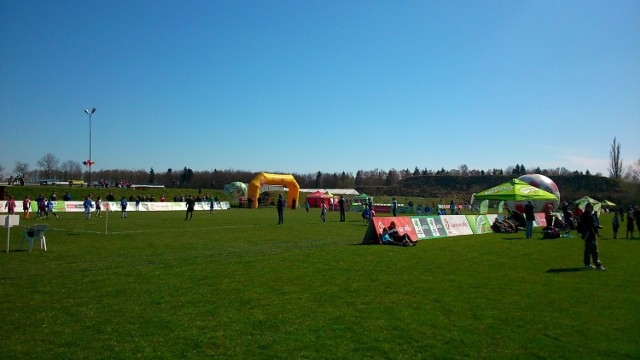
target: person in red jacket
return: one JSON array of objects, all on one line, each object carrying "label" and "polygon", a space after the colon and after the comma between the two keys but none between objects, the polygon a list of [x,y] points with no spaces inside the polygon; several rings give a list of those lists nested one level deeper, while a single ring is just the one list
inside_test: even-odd
[{"label": "person in red jacket", "polygon": [[5,209],[8,209],[8,214],[10,215],[14,215],[15,211],[16,204],[14,199],[13,196],[10,196],[10,197],[6,204],[5,205]]}]

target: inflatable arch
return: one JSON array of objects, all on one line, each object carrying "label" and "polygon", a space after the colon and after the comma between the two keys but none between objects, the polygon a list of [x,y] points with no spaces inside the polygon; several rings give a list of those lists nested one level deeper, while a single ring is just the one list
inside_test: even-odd
[{"label": "inflatable arch", "polygon": [[[300,187],[292,175],[286,174],[274,174],[261,172],[249,183],[247,196],[257,199],[259,197],[261,186],[265,184],[272,185],[281,185],[289,189],[288,193],[287,207],[293,208],[294,201],[296,205],[296,208],[299,203],[299,193]],[[257,201],[254,201],[252,207],[257,208],[258,206]]]}]

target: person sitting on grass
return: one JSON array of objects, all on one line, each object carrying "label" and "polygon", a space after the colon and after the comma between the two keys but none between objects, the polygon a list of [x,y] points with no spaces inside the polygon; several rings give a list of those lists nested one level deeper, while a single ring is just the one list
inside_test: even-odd
[{"label": "person sitting on grass", "polygon": [[389,224],[388,228],[388,232],[389,236],[394,243],[409,244],[413,244],[414,246],[417,242],[417,240],[412,240],[409,236],[408,234],[400,234],[398,230],[394,221],[393,221]]},{"label": "person sitting on grass", "polygon": [[501,233],[511,233],[518,232],[518,228],[510,221],[509,220],[505,220],[501,221],[496,217],[493,224],[492,223],[491,228],[494,232]]},{"label": "person sitting on grass", "polygon": [[389,231],[387,227],[384,227],[382,231],[381,240],[382,244],[385,245],[391,245],[392,243],[392,241],[389,235]]}]

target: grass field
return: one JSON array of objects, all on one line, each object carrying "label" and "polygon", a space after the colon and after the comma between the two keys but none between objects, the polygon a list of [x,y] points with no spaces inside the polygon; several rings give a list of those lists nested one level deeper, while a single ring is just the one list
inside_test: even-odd
[{"label": "grass field", "polygon": [[[539,228],[533,241],[524,239],[524,234],[493,234],[420,241],[417,247],[359,246],[366,229],[357,214],[348,214],[347,223],[338,223],[338,214],[330,213],[326,224],[320,222],[318,209],[285,211],[285,224],[278,227],[275,209],[250,210],[234,209],[214,213],[196,212],[193,221],[184,221],[183,213],[130,213],[126,220],[112,212],[105,235],[105,217],[85,220],[82,214],[61,214],[61,220],[47,220],[51,227],[47,234],[48,251],[17,251],[21,228],[12,229],[12,252],[0,254],[0,353],[4,359],[79,358],[103,359],[126,358],[506,358],[640,358],[640,240],[612,239],[608,225],[598,245],[607,272],[582,270],[582,242],[579,238],[542,240]],[[0,230],[4,250],[7,229]],[[611,223],[604,215],[602,224]]]}]

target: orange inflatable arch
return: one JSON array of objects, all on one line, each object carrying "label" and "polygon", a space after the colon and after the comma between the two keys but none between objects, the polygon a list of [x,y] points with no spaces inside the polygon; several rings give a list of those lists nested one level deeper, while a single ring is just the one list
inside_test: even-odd
[{"label": "orange inflatable arch", "polygon": [[[259,196],[262,185],[280,185],[285,187],[289,190],[288,192],[287,207],[292,208],[295,201],[296,207],[299,203],[299,193],[300,187],[292,175],[288,174],[274,174],[261,172],[248,184],[248,196],[256,200]],[[257,208],[258,206],[257,201],[254,201],[252,207]]]}]

